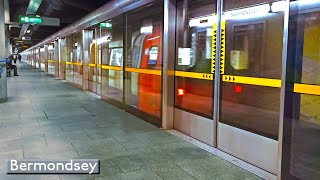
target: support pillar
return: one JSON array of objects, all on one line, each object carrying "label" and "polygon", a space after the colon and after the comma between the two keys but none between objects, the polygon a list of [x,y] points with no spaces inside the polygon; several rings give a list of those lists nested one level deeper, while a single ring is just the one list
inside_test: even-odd
[{"label": "support pillar", "polygon": [[[4,5],[4,0],[0,0],[0,60],[4,60],[6,56],[6,37],[5,28]],[[1,77],[0,82],[0,103],[8,101],[7,100],[7,86],[6,67],[6,63],[4,62],[0,62],[0,68],[3,68],[3,70],[2,74],[0,74]]]},{"label": "support pillar", "polygon": [[174,100],[175,98],[174,93],[175,89],[174,84],[174,67],[176,55],[175,48],[174,49],[175,41],[176,9],[176,0],[164,0],[164,24],[163,47],[163,58],[162,81],[162,128],[167,129],[173,129],[174,125]]}]

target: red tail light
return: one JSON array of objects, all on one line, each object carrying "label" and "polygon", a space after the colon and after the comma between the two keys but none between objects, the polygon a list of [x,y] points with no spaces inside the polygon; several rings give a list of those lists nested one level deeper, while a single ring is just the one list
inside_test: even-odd
[{"label": "red tail light", "polygon": [[185,93],[184,89],[178,89],[178,95],[181,96],[185,94]]},{"label": "red tail light", "polygon": [[235,88],[235,92],[238,93],[242,93],[243,89],[242,90],[242,86],[238,86],[238,84]]}]

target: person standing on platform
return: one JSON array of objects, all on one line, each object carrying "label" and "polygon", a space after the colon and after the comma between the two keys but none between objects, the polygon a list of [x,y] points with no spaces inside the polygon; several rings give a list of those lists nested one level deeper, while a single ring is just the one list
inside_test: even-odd
[{"label": "person standing on platform", "polygon": [[21,56],[22,55],[18,54],[17,58],[19,61],[20,63],[22,58]]},{"label": "person standing on platform", "polygon": [[17,72],[17,66],[15,65],[13,65],[12,61],[16,61],[13,56],[14,55],[11,55],[7,58],[11,61],[8,63],[7,62],[7,67],[10,68],[11,71],[13,68],[14,72],[14,76],[19,76]]}]

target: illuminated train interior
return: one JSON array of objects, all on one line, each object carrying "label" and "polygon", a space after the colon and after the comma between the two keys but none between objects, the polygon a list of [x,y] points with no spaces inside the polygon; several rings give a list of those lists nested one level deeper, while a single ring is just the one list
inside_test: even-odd
[{"label": "illuminated train interior", "polygon": [[[232,0],[223,0],[221,17],[217,12],[217,0],[176,0],[173,16],[168,22],[164,20],[166,11],[163,0],[127,7],[130,10],[115,14],[98,24],[89,26],[76,32],[45,43],[30,49],[24,53],[30,64],[81,89],[90,91],[100,96],[103,100],[132,113],[160,127],[164,126],[164,97],[172,101],[172,128],[260,168],[273,175],[277,176],[280,170],[280,164],[290,169],[285,176],[300,179],[320,179],[320,158],[319,153],[320,137],[320,20],[320,0],[314,0],[285,1],[263,0],[238,1]],[[174,42],[165,47],[167,33],[174,38]],[[165,76],[172,79],[172,84],[164,84]],[[280,149],[289,151],[290,156],[282,156]],[[173,52],[171,56],[165,56],[165,52]],[[221,37],[218,36],[218,27],[221,28]],[[290,13],[289,20],[286,19],[286,13]],[[172,69],[165,67],[172,63]],[[169,88],[171,93],[164,92]],[[167,32],[165,28],[173,28]],[[217,76],[219,82],[214,81]],[[219,62],[220,69],[216,68]],[[218,60],[218,49],[220,56]]]}]

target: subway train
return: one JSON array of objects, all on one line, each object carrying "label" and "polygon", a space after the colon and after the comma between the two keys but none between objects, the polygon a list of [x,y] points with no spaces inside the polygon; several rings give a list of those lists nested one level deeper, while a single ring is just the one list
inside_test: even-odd
[{"label": "subway train", "polygon": [[[290,35],[289,44],[284,44],[285,28],[285,1],[256,0],[250,1],[225,1],[221,18],[221,44],[216,44],[218,25],[215,0],[177,0],[172,16],[163,16],[167,10],[162,1],[140,1],[119,1],[113,1],[78,21],[74,25],[60,31],[34,47],[27,50],[29,63],[38,67],[40,48],[52,42],[57,43],[54,47],[59,67],[58,77],[69,81],[84,90],[88,90],[100,95],[102,99],[128,111],[158,126],[171,124],[163,121],[173,119],[171,127],[198,140],[254,165],[274,175],[278,174],[278,151],[281,135],[281,99],[282,77],[284,71],[293,72],[294,79],[291,83],[295,99],[293,106],[297,107],[294,113],[297,122],[319,127],[320,117],[318,110],[320,106],[318,87],[320,80],[319,72],[320,66],[319,41],[320,35],[320,12],[313,7],[320,7],[315,1],[296,1],[299,13],[289,22]],[[288,46],[292,56],[293,70],[284,69],[283,49]],[[213,61],[216,57],[217,51],[221,51],[221,69],[213,69]],[[220,76],[219,83],[214,80],[218,72]],[[107,23],[109,27],[102,27],[99,23]],[[114,9],[115,2],[121,13]],[[169,101],[172,106],[163,107]],[[167,113],[172,113],[172,117],[168,118]],[[298,45],[291,48],[290,44]]]}]

